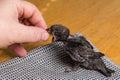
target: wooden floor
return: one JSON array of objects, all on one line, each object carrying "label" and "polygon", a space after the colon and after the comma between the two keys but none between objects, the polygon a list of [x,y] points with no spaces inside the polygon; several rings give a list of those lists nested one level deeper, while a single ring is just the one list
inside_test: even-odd
[{"label": "wooden floor", "polygon": [[[49,26],[57,23],[65,25],[69,28],[70,28],[72,34],[79,32],[86,36],[92,42],[93,42],[96,47],[114,62],[119,65],[120,65],[120,0],[27,0],[29,1],[36,5],[39,9],[44,17],[47,24]],[[14,57],[16,57],[8,50],[1,50],[0,53],[0,62],[6,61]],[[51,37],[47,42],[24,45],[25,47],[28,51],[34,48],[45,44],[50,43]]]}]

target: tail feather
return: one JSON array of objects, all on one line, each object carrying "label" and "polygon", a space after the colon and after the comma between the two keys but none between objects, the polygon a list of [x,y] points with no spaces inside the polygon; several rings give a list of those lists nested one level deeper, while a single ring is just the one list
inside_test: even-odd
[{"label": "tail feather", "polygon": [[106,70],[100,70],[101,73],[107,77],[110,77],[112,74],[113,73],[116,71],[106,68],[104,69]]}]

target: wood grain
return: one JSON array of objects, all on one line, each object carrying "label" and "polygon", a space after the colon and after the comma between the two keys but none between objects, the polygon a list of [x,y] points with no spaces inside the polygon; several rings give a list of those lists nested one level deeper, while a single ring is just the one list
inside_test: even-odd
[{"label": "wood grain", "polygon": [[[86,36],[87,38],[91,40],[92,43],[102,52],[114,62],[119,65],[120,65],[120,26],[120,0],[28,0],[37,6],[41,12],[48,26],[52,25],[57,23],[65,25],[69,28],[70,28],[72,34],[79,32]],[[0,53],[0,62],[6,61],[14,57],[14,55],[9,55],[9,53],[13,53],[8,50],[1,50]],[[47,42],[39,43],[33,43],[26,45],[24,45],[25,47],[28,51],[34,48],[45,44],[50,43],[51,37]]]}]

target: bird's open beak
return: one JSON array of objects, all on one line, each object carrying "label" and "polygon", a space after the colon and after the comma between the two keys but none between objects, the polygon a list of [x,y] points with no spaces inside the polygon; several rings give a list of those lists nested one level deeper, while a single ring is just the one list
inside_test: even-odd
[{"label": "bird's open beak", "polygon": [[48,33],[53,35],[52,42],[53,42],[57,40],[55,35],[54,34],[51,30],[51,28],[47,28],[46,30]]}]

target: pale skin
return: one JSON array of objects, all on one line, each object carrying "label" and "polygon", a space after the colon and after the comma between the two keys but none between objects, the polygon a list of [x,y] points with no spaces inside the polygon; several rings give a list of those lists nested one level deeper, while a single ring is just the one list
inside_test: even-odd
[{"label": "pale skin", "polygon": [[22,57],[27,55],[27,51],[25,50],[23,46],[21,46],[21,43],[38,42],[46,41],[48,39],[49,35],[46,30],[47,26],[42,16],[37,8],[32,4],[26,1],[22,0],[1,0],[0,3],[0,48],[8,48],[15,52],[18,56]]}]

